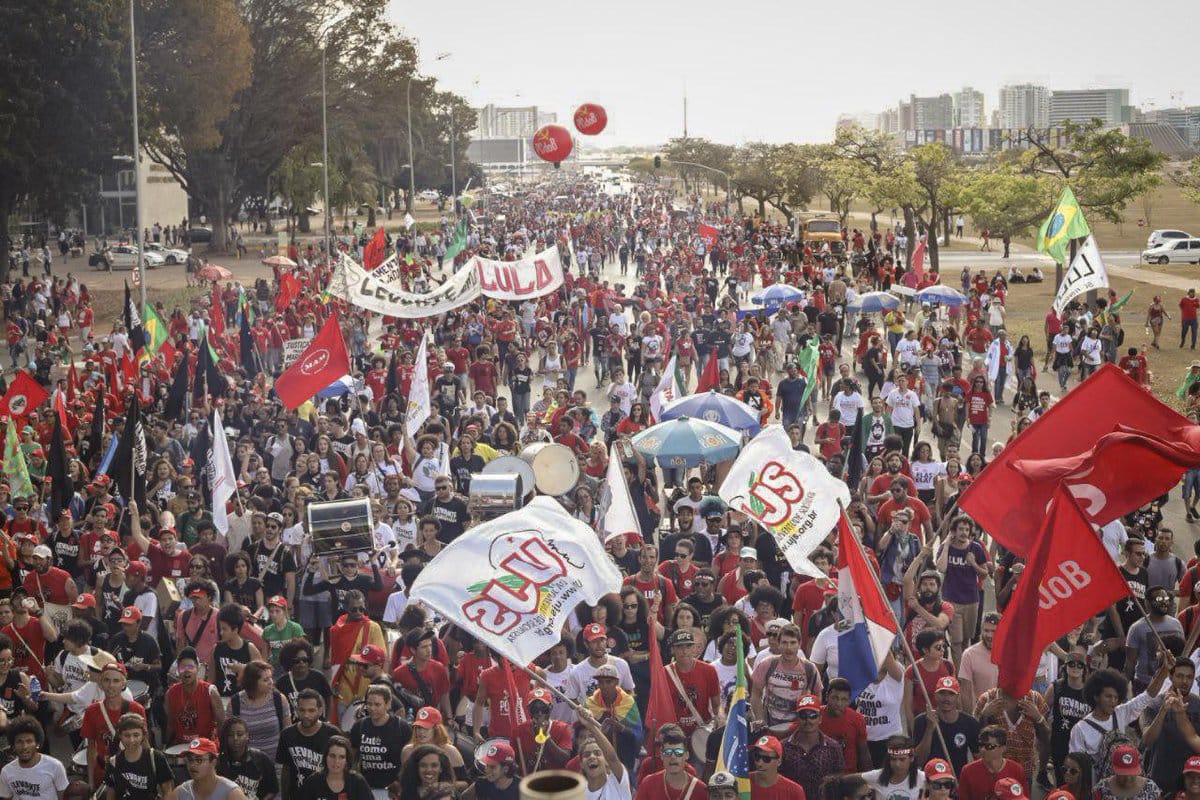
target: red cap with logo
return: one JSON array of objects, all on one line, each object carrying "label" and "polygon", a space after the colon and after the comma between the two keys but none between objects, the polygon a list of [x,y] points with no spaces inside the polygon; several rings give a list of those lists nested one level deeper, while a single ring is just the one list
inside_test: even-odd
[{"label": "red cap with logo", "polygon": [[821,707],[819,698],[814,694],[804,694],[798,698],[796,707],[797,711],[813,710],[819,712]]},{"label": "red cap with logo", "polygon": [[780,740],[773,736],[765,735],[756,740],[753,745],[753,749],[769,752],[782,759],[782,746]]},{"label": "red cap with logo", "polygon": [[953,779],[955,776],[951,766],[945,759],[937,758],[933,758],[928,761],[924,768],[925,777],[927,781],[941,780],[947,778]]},{"label": "red cap with logo", "polygon": [[607,633],[604,625],[597,623],[592,623],[584,627],[583,634],[584,640],[589,642],[601,639],[607,639]]},{"label": "red cap with logo", "polygon": [[1186,760],[1182,770],[1183,773],[1200,773],[1200,755],[1193,755]]},{"label": "red cap with logo", "polygon": [[94,595],[90,593],[83,593],[78,596],[76,600],[72,605],[73,608],[81,609],[93,609],[97,607],[97,602]]},{"label": "red cap with logo", "polygon": [[211,740],[206,738],[196,738],[191,740],[187,747],[186,753],[196,755],[210,755],[217,756],[219,752],[217,744]]},{"label": "red cap with logo", "polygon": [[526,706],[531,707],[534,702],[540,702],[553,707],[554,700],[550,691],[542,687],[538,687],[530,691],[526,701]]},{"label": "red cap with logo", "polygon": [[414,719],[414,726],[430,729],[443,723],[443,718],[439,710],[433,707],[423,707],[416,712]]},{"label": "red cap with logo", "polygon": [[961,689],[959,681],[955,678],[951,676],[946,676],[939,679],[935,685],[935,692],[950,692],[957,695],[961,693]]},{"label": "red cap with logo", "polygon": [[1139,751],[1131,745],[1122,745],[1115,748],[1112,753],[1111,760],[1112,772],[1117,775],[1132,776],[1141,775],[1141,759]]},{"label": "red cap with logo", "polygon": [[383,649],[376,645],[366,645],[349,658],[352,662],[369,665],[383,665],[386,661],[386,655]]},{"label": "red cap with logo", "polygon": [[503,741],[493,741],[488,746],[486,750],[480,758],[481,763],[490,766],[498,766],[508,762],[514,762],[516,757],[515,753],[511,745]]},{"label": "red cap with logo", "polygon": [[994,789],[995,795],[1001,800],[1007,800],[1010,798],[1025,798],[1026,794],[1025,790],[1021,782],[1011,778],[1002,778],[996,782]]},{"label": "red cap with logo", "polygon": [[137,606],[128,606],[123,609],[119,620],[123,623],[140,623],[143,617],[142,611]]}]

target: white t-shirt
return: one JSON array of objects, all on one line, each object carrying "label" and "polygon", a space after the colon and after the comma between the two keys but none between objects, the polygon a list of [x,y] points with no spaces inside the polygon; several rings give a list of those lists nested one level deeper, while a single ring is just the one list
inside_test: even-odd
[{"label": "white t-shirt", "polygon": [[897,360],[904,364],[917,365],[920,359],[921,343],[916,339],[909,339],[905,338],[898,342],[896,346],[896,356]]},{"label": "white t-shirt", "polygon": [[605,783],[599,790],[595,791],[585,788],[587,800],[632,800],[632,794],[629,782],[629,774],[628,769],[623,769],[621,780],[617,780],[614,775],[610,772]]},{"label": "white t-shirt", "polygon": [[833,397],[832,406],[840,412],[840,422],[849,428],[856,422],[864,406],[863,398],[860,393],[854,392],[848,395],[844,392],[840,392]]},{"label": "white t-shirt", "polygon": [[622,411],[624,415],[629,415],[631,409],[632,403],[637,396],[637,391],[633,384],[628,382],[618,384],[612,383],[606,393],[610,396],[616,396],[620,398]]},{"label": "white t-shirt", "polygon": [[[552,696],[554,701],[550,713],[551,719],[573,724],[577,718],[575,711],[556,693]],[[567,693],[568,682],[574,666],[569,663],[562,672],[555,672],[548,668],[545,671],[545,681],[553,687],[563,693]]]},{"label": "white t-shirt", "polygon": [[882,681],[878,681],[867,686],[859,695],[856,701],[856,708],[865,718],[868,741],[882,741],[893,735],[904,734],[901,713],[901,703],[903,692],[903,682],[886,674]]},{"label": "white t-shirt", "polygon": [[944,462],[924,462],[910,461],[910,471],[915,487],[919,490],[934,490],[937,476],[946,475],[946,466]]},{"label": "white t-shirt", "polygon": [[[578,702],[582,702],[597,689],[598,685],[594,677],[598,667],[592,665],[588,658],[572,667],[571,673],[566,682],[567,690],[567,695]],[[635,688],[628,664],[623,658],[608,655],[608,663],[616,667],[619,677],[619,685],[627,691],[633,692]]]},{"label": "white t-shirt", "polygon": [[1060,332],[1054,337],[1052,342],[1056,353],[1062,354],[1066,354],[1070,352],[1072,348],[1073,342],[1072,338],[1064,332]]},{"label": "white t-shirt", "polygon": [[838,667],[839,660],[838,655],[838,637],[840,633],[836,625],[829,625],[822,629],[815,639],[810,649],[809,659],[819,666],[825,666],[827,677],[831,680],[839,676]]},{"label": "white t-shirt", "polygon": [[67,774],[62,762],[43,753],[36,764],[29,768],[21,767],[17,760],[13,760],[0,769],[0,797],[21,800],[56,800],[68,785]]},{"label": "white t-shirt", "polygon": [[[894,427],[905,428],[911,428],[915,426],[917,409],[920,403],[920,399],[917,394],[910,389],[906,390],[896,388],[884,399],[890,410]],[[845,424],[845,417],[843,413],[843,423]]]},{"label": "white t-shirt", "polygon": [[715,660],[708,662],[716,671],[718,678],[718,682],[721,689],[721,701],[723,707],[727,707],[728,703],[736,684],[737,672],[738,664],[724,665],[719,657]]},{"label": "white t-shirt", "polygon": [[918,800],[925,783],[924,771],[918,768],[916,772],[916,787],[910,787],[909,782],[906,776],[901,782],[884,785],[880,783],[880,777],[882,770],[878,769],[862,773],[862,777],[875,789],[877,800]]},{"label": "white t-shirt", "polygon": [[1094,366],[1098,366],[1102,361],[1101,349],[1103,345],[1099,339],[1088,336],[1083,339],[1080,344],[1080,353],[1084,364]]}]

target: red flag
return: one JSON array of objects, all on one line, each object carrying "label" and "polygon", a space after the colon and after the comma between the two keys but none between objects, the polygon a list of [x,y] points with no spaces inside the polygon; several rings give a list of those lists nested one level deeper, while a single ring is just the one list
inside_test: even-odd
[{"label": "red flag", "polygon": [[53,407],[59,418],[63,429],[69,433],[73,433],[75,427],[72,423],[67,413],[65,396],[63,392],[55,392],[53,402]]},{"label": "red flag", "polygon": [[653,634],[652,624],[649,639],[650,695],[647,706],[645,718],[645,731],[655,732],[668,723],[679,724],[675,701],[675,692],[663,662],[657,638]]},{"label": "red flag", "polygon": [[699,378],[695,393],[700,393],[718,389],[720,384],[718,362],[715,353],[709,355],[702,373]]},{"label": "red flag", "polygon": [[717,243],[719,236],[719,232],[717,228],[700,222],[698,229],[699,237],[704,240],[709,248],[713,247]]},{"label": "red flag", "polygon": [[210,326],[215,338],[220,339],[223,335],[226,328],[223,307],[218,286],[214,284],[213,288],[210,312]]},{"label": "red flag", "polygon": [[999,668],[999,684],[1013,697],[1023,697],[1031,687],[1041,655],[1051,642],[1130,593],[1129,586],[1075,499],[1066,488],[1060,486],[1043,518],[1038,537],[1010,602],[996,630],[991,659]]},{"label": "red flag", "polygon": [[927,247],[926,238],[921,236],[913,250],[912,257],[912,270],[918,280],[924,278],[924,263]]},{"label": "red flag", "polygon": [[373,270],[383,262],[386,254],[387,245],[385,232],[382,226],[376,231],[371,241],[367,243],[363,251],[363,266],[368,271]]},{"label": "red flag", "polygon": [[300,285],[293,274],[285,271],[280,278],[280,289],[275,301],[275,310],[281,312],[287,308],[295,298],[300,295]]},{"label": "red flag", "polygon": [[69,365],[65,388],[66,394],[66,401],[72,405],[77,397],[77,392],[80,387],[79,379],[75,367],[73,360]]},{"label": "red flag", "polygon": [[[1094,374],[1052,407],[1002,450],[960,497],[959,506],[1005,547],[1023,557],[1030,552],[1055,486],[1031,486],[1031,481],[1013,467],[1015,462],[1076,457],[1092,449],[1101,438],[1117,430],[1125,422],[1136,420],[1140,434],[1169,441],[1180,432],[1192,428],[1192,423],[1160,402],[1113,364],[1104,364]],[[1094,523],[1106,524],[1126,512],[1101,498],[1086,505],[1085,510]],[[1075,493],[1088,492],[1086,481],[1079,480]],[[1021,503],[998,502],[997,498],[1022,498]],[[1101,491],[1107,492],[1116,487],[1104,486]]]},{"label": "red flag", "polygon": [[122,374],[123,381],[125,386],[136,391],[136,385],[138,378],[138,369],[135,360],[127,353],[123,353],[120,362],[120,367]]},{"label": "red flag", "polygon": [[293,365],[286,370],[275,382],[275,390],[286,407],[293,411],[320,391],[349,373],[350,361],[341,332],[337,315],[331,313],[317,335]]},{"label": "red flag", "polygon": [[176,360],[177,352],[170,339],[167,339],[159,348],[158,353],[163,359],[163,363],[168,370],[171,370]]},{"label": "red flag", "polygon": [[22,418],[48,398],[50,394],[27,372],[23,370],[16,374],[7,392],[0,401],[0,414],[10,416],[14,418]]}]

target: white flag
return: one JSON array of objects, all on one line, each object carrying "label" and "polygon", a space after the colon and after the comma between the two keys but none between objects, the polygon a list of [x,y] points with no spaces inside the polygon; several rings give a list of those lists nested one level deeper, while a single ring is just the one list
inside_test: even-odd
[{"label": "white flag", "polygon": [[842,508],[850,503],[850,493],[844,482],[832,476],[821,462],[813,456],[793,449],[788,435],[781,425],[772,425],[765,428],[747,444],[733,464],[718,493],[732,509],[743,512],[774,534],[790,565],[798,572],[816,577],[825,576],[808,558],[809,554],[826,539],[837,524]]},{"label": "white flag", "polygon": [[432,414],[428,374],[427,335],[423,335],[414,363],[414,371],[409,393],[405,422],[409,435],[415,438],[421,426]]},{"label": "white flag", "polygon": [[415,220],[410,213],[406,213],[402,221],[403,224],[406,230],[411,228],[415,224]]},{"label": "white flag", "polygon": [[539,495],[525,507],[468,529],[433,559],[414,582],[409,598],[426,604],[512,661],[523,665],[535,659],[560,641],[561,630],[578,603],[597,604],[604,595],[621,590],[622,578],[592,528],[569,515],[554,499]]},{"label": "white flag", "polygon": [[602,518],[601,537],[605,542],[616,536],[633,533],[642,536],[640,524],[633,504],[617,444],[615,443],[610,449],[606,480],[601,499]]},{"label": "white flag", "polygon": [[227,534],[229,527],[229,520],[227,512],[227,502],[237,491],[236,474],[229,449],[228,443],[219,412],[214,410],[213,435],[211,461],[212,479],[213,517],[215,527],[223,535]]},{"label": "white flag", "polygon": [[1068,303],[1076,297],[1089,291],[1110,287],[1109,279],[1094,237],[1089,234],[1078,250],[1058,289],[1054,303],[1054,311],[1061,316]]},{"label": "white flag", "polygon": [[651,413],[655,421],[661,421],[661,411],[664,406],[682,396],[683,392],[677,377],[676,362],[676,356],[673,355],[665,368],[660,381],[655,391],[651,396],[649,402]]}]

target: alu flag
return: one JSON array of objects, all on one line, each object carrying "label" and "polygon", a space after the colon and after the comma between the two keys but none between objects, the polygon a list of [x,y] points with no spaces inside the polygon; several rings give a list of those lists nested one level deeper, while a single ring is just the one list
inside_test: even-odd
[{"label": "alu flag", "polygon": [[420,428],[432,413],[428,372],[427,336],[423,336],[414,361],[415,368],[409,391],[405,422],[409,435],[415,438]]},{"label": "alu flag", "polygon": [[600,537],[606,542],[613,537],[628,534],[643,536],[630,493],[617,444],[615,442],[610,450],[605,486],[601,498],[602,519]]},{"label": "alu flag", "polygon": [[655,421],[660,421],[662,408],[674,400],[678,399],[684,394],[682,385],[677,371],[676,356],[672,356],[665,369],[655,392],[651,395],[649,403],[651,413]]},{"label": "alu flag", "polygon": [[219,411],[214,410],[213,421],[212,446],[210,462],[211,474],[211,487],[213,507],[213,522],[218,531],[223,535],[227,533],[229,528],[229,521],[227,509],[227,501],[236,494],[237,478]]},{"label": "alu flag", "polygon": [[579,603],[597,604],[603,595],[621,590],[622,578],[592,528],[571,516],[552,498],[540,496],[521,509],[473,527],[449,545],[425,567],[411,589],[410,600],[420,600],[509,659],[521,665],[530,662],[558,643],[565,621]]},{"label": "alu flag", "polygon": [[844,482],[830,474],[823,464],[812,455],[793,450],[790,439],[782,425],[770,425],[747,444],[733,464],[718,493],[729,506],[744,513],[774,534],[790,565],[798,572],[815,577],[826,577],[808,558],[809,554],[825,540],[838,522],[841,508],[850,503],[850,493]]},{"label": "alu flag", "polygon": [[1054,311],[1061,316],[1069,302],[1076,297],[1089,291],[1110,286],[1107,272],[1093,235],[1089,234],[1078,250],[1058,289],[1054,302]]}]

